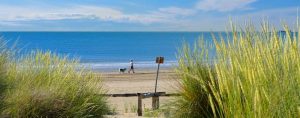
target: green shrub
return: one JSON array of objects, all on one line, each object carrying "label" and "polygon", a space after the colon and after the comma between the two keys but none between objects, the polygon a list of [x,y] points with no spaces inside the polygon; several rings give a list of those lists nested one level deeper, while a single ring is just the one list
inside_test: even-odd
[{"label": "green shrub", "polygon": [[[211,53],[208,49],[208,46],[202,43],[198,43],[192,51],[187,45],[180,54],[178,73],[181,77],[180,90],[182,96],[177,99],[175,106],[175,115],[179,117],[268,117],[299,117],[300,111],[300,48],[299,35],[290,31],[288,27],[284,25],[285,33],[284,35],[274,28],[269,28],[269,24],[263,23],[261,31],[257,32],[252,25],[248,25],[243,29],[237,30],[233,25],[232,32],[228,34],[227,38],[219,37],[218,39],[214,36],[214,47],[211,48],[216,51],[216,57],[212,60],[207,59]],[[214,63],[207,63],[211,61]]]},{"label": "green shrub", "polygon": [[23,55],[20,59],[11,59],[7,65],[5,76],[5,80],[8,86],[3,96],[2,116],[19,117],[102,117],[103,114],[107,114],[109,111],[105,98],[99,94],[103,93],[103,89],[101,87],[101,82],[99,78],[91,72],[82,69],[78,70],[78,66],[77,61],[67,59],[67,57],[59,56],[50,52],[44,52],[38,51],[35,53],[31,53],[27,55]]}]

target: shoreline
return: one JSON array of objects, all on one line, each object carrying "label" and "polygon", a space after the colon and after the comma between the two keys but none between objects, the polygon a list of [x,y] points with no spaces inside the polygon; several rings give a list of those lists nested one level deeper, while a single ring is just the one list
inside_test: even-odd
[{"label": "shoreline", "polygon": [[[122,62],[93,62],[95,63],[80,62],[79,64],[79,68],[85,68],[90,69],[95,72],[101,72],[105,73],[112,72],[119,72],[119,69],[124,69],[125,67],[127,72],[130,68],[130,65],[128,61],[128,63]],[[153,61],[135,61],[134,63],[134,67],[135,71],[155,71],[156,73],[157,68],[157,64]],[[166,61],[165,63],[160,65],[160,70],[171,70],[177,67],[177,61]]]},{"label": "shoreline", "polygon": [[[112,75],[116,74],[123,75],[132,75],[147,74],[156,74],[157,72],[157,68],[142,68],[136,69],[136,68],[134,69],[135,73],[132,73],[132,70],[129,74],[127,68],[126,70],[123,74],[123,72],[119,72],[119,70],[118,69],[114,70],[92,70],[93,72],[102,74],[103,75]],[[159,70],[159,74],[162,73],[175,73],[175,67],[169,67],[167,68],[160,68]]]},{"label": "shoreline", "polygon": [[[103,68],[99,69],[91,68],[87,68],[96,73],[107,74],[120,74],[119,69],[121,68]],[[156,73],[157,71],[157,65],[154,67],[148,67],[140,68],[136,67],[134,68],[135,74],[144,73]],[[175,69],[178,67],[172,66],[168,67],[164,66],[162,68],[161,66],[159,72],[173,72],[171,71],[175,72]],[[127,67],[123,74],[128,74],[128,71],[129,67]]]}]

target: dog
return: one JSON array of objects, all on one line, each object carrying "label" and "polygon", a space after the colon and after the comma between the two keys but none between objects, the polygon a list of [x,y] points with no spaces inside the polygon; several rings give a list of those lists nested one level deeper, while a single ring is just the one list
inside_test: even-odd
[{"label": "dog", "polygon": [[124,73],[127,69],[128,68],[119,68],[119,73]]}]

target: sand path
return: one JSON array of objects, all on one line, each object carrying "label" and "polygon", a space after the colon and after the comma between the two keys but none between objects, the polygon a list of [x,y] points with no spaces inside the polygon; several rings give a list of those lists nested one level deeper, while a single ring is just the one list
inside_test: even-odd
[{"label": "sand path", "polygon": [[[101,75],[103,79],[103,84],[104,89],[106,89],[109,94],[114,94],[119,93],[117,94],[130,93],[141,93],[154,92],[156,74],[156,70],[146,70],[148,71],[137,72],[134,74],[130,74],[126,73],[122,74],[118,73],[102,73]],[[110,105],[114,108],[117,113],[123,117],[136,117],[135,108],[136,110],[137,102],[137,97],[109,97],[108,100]],[[173,93],[177,93],[178,79],[176,78],[178,78],[175,73],[169,70],[163,70],[159,72],[158,86],[157,91],[160,92]],[[143,105],[144,109],[150,109],[151,107],[151,99],[149,98],[145,98],[147,99],[143,99]],[[170,97],[161,97],[160,99],[160,103],[161,105],[174,98]]]}]

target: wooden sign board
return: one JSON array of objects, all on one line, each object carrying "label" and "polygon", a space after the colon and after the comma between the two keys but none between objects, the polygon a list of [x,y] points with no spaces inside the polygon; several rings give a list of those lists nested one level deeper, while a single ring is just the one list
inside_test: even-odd
[{"label": "wooden sign board", "polygon": [[160,64],[164,63],[164,57],[156,57],[156,63]]}]

